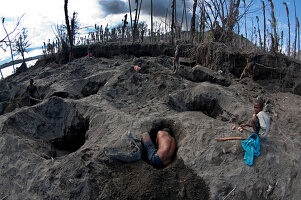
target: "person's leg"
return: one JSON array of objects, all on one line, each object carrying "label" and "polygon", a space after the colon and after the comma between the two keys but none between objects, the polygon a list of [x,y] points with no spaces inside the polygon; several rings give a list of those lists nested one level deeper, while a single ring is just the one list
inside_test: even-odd
[{"label": "person's leg", "polygon": [[179,59],[177,57],[176,64],[176,73],[178,71],[179,67]]},{"label": "person's leg", "polygon": [[144,133],[143,132],[142,137],[143,144],[147,152],[147,156],[149,161],[151,162],[149,163],[155,167],[160,168],[164,167],[164,165],[157,153],[157,150],[153,144],[150,137],[148,133]]},{"label": "person's leg", "polygon": [[260,126],[258,118],[255,116],[253,116],[251,120],[251,122],[254,132],[258,134],[260,129]]},{"label": "person's leg", "polygon": [[176,59],[174,57],[173,68],[173,72],[176,72]]}]

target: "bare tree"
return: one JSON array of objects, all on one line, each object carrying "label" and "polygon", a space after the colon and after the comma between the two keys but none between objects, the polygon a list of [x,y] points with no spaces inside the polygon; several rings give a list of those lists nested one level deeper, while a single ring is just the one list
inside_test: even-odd
[{"label": "bare tree", "polygon": [[127,20],[127,13],[124,17],[124,20],[121,21],[123,21],[122,32],[122,41],[124,41],[124,37],[125,29],[128,23]]},{"label": "bare tree", "polygon": [[296,21],[297,19],[298,33],[298,59],[300,59],[300,52],[301,54],[300,49],[300,26],[299,21],[297,16]]},{"label": "bare tree", "polygon": [[196,12],[197,0],[194,0],[193,7],[193,12],[191,20],[191,40],[193,43],[194,39],[195,31],[195,26]]},{"label": "bare tree", "polygon": [[[245,15],[245,35],[246,41],[245,39],[246,43],[245,42],[246,45],[246,49],[247,47],[247,15]],[[244,9],[246,9],[246,4],[245,0],[243,0],[244,5]]]},{"label": "bare tree", "polygon": [[280,52],[281,53],[282,53],[283,47],[283,42],[284,44],[283,39],[283,31],[281,31],[281,44],[280,49],[281,47]]},{"label": "bare tree", "polygon": [[29,42],[27,38],[28,36],[27,32],[28,32],[24,27],[20,35],[19,36],[19,37],[16,41],[14,46],[14,50],[21,54],[23,61],[24,64],[25,62],[25,55],[24,57],[25,52],[28,52],[28,47],[30,46]]},{"label": "bare tree", "polygon": [[73,12],[73,16],[71,20],[71,25],[69,21],[68,10],[68,0],[65,0],[64,7],[65,17],[65,21],[67,30],[68,38],[70,46],[69,59],[69,61],[73,60],[73,48],[75,32],[76,20],[76,12]]},{"label": "bare tree", "polygon": [[259,18],[260,17],[256,16],[258,28],[259,38],[260,47],[262,50],[262,42],[260,29],[259,24]]},{"label": "bare tree", "polygon": [[153,42],[153,5],[152,0],[151,1],[151,42]]},{"label": "bare tree", "polygon": [[142,21],[144,22],[139,22],[138,27],[138,29],[141,34],[140,33],[141,37],[141,42],[145,41],[144,40],[144,35],[147,29],[147,25],[146,22]]},{"label": "bare tree", "polygon": [[183,24],[184,19],[184,15],[185,15],[186,23],[186,29],[188,32],[188,24],[187,20],[186,5],[186,0],[183,0],[184,5],[183,6],[183,11],[181,25],[181,29]]},{"label": "bare tree", "polygon": [[200,19],[200,41],[204,41],[205,30],[206,16],[204,1],[205,0],[201,0],[201,2],[199,4],[201,16]]},{"label": "bare tree", "polygon": [[[230,1],[222,0],[207,0],[205,1],[206,5],[206,14],[208,21],[207,23],[212,31],[215,38],[214,39],[221,42],[230,43],[232,42],[233,31],[236,24],[238,24],[242,17],[249,13],[250,9],[254,2],[254,0],[250,0],[247,5],[245,3],[244,9],[240,9],[240,5],[241,1],[239,0],[228,0]],[[217,26],[220,22],[221,23],[221,27]]]},{"label": "bare tree", "polygon": [[[139,4],[139,0],[135,0],[136,7],[135,10],[135,17],[134,21],[133,34],[133,42],[135,42],[137,37],[139,36],[138,27],[137,27],[139,22],[140,12],[141,10],[142,0],[140,0],[140,7]],[[139,10],[138,12],[138,8],[139,6]]]},{"label": "bare tree", "polygon": [[288,21],[288,32],[289,30],[288,38],[289,36],[288,45],[288,56],[290,56],[290,43],[291,45],[290,38],[290,25],[289,14],[289,10],[286,2],[283,2],[284,6],[285,4],[286,10]]},{"label": "bare tree", "polygon": [[171,43],[174,44],[174,37],[175,23],[175,5],[176,1],[174,0],[172,2],[172,15],[171,30]]},{"label": "bare tree", "polygon": [[264,43],[263,41],[264,45],[263,44],[264,47],[264,51],[266,51],[266,21],[265,8],[265,4],[263,0],[262,1],[263,6],[263,10],[264,24]]},{"label": "bare tree", "polygon": [[131,25],[131,30],[133,34],[132,20],[132,16],[131,5],[130,0],[128,0],[129,4],[130,17]]},{"label": "bare tree", "polygon": [[[7,28],[6,30],[4,23],[5,23],[5,19],[3,16],[2,21],[2,25],[5,31],[6,35],[0,42],[1,45],[4,41],[4,43],[7,41],[5,41],[7,37],[8,43],[8,45],[10,48],[11,55],[13,67],[14,72],[15,72],[14,61],[13,53],[12,42],[10,36],[13,33],[17,30],[17,28],[19,25],[23,16],[20,16],[22,17],[18,18],[17,23],[14,29],[9,33],[8,34]],[[1,48],[3,49],[2,45]]]},{"label": "bare tree", "polygon": [[[17,19],[17,22],[14,28],[11,32],[7,33],[5,37],[1,39],[0,40],[0,46],[5,52],[5,47],[1,46],[4,44],[5,46],[6,42],[6,39],[16,31],[21,22],[21,20],[23,16],[23,15]],[[3,16],[1,20],[2,22],[3,24],[5,20],[5,19]]]},{"label": "bare tree", "polygon": [[274,12],[274,5],[272,0],[267,0],[270,2],[271,10],[271,16],[273,21],[271,22],[273,29],[274,33],[273,38],[274,36],[274,42],[273,51],[276,51],[277,53],[278,49],[278,42],[277,27],[277,23]]},{"label": "bare tree", "polygon": [[295,0],[294,0],[294,4],[295,14],[296,23],[295,28],[295,37],[293,49],[293,57],[296,57],[296,51],[297,37],[297,22],[296,9]]},{"label": "bare tree", "polygon": [[168,11],[168,7],[166,11],[165,24],[165,34],[167,40],[167,21]]}]

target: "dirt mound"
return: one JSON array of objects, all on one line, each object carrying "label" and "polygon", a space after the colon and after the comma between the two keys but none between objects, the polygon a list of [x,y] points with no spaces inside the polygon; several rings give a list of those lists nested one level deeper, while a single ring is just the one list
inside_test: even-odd
[{"label": "dirt mound", "polygon": [[194,199],[196,200],[209,199],[209,189],[205,182],[190,169],[185,166],[182,160],[177,160],[162,170],[155,169],[149,165],[147,165],[141,161],[134,165],[132,164],[118,165],[116,167],[113,163],[110,167],[111,170],[116,172],[106,184],[104,192],[101,197],[102,198],[112,197],[114,199],[182,199]]},{"label": "dirt mound", "polygon": [[[301,68],[300,69],[301,62],[292,58],[291,58],[279,53],[275,54],[258,51],[256,52],[251,52],[243,51],[239,49],[232,47],[226,45],[222,43],[204,43],[199,45],[196,49],[195,58],[199,64],[203,66],[216,71],[220,70],[224,72],[229,72],[237,78],[240,76],[247,64],[248,60],[255,62],[254,69],[251,70],[253,79],[261,81],[262,80],[274,80],[274,84],[280,88],[279,91],[286,92],[293,92],[295,87],[299,87],[298,86],[300,82]],[[267,85],[264,82],[263,85]]]},{"label": "dirt mound", "polygon": [[[190,58],[183,62],[178,73],[172,73],[173,58],[162,54],[163,48],[154,47],[160,57],[149,57],[147,53],[154,53],[150,47],[141,50],[141,46],[128,47],[138,51],[139,57],[134,57],[128,48],[121,56],[113,56],[122,52],[124,48],[110,44],[93,51],[99,51],[99,56],[108,48],[113,48],[108,57],[82,57],[64,65],[56,63],[54,59],[39,63],[22,73],[0,81],[0,177],[0,198],[9,199],[194,199],[223,199],[227,196],[232,199],[297,199],[300,195],[300,162],[301,138],[300,111],[301,99],[299,95],[283,92],[289,90],[299,92],[298,75],[300,68],[298,62],[279,56],[267,55],[253,55],[263,65],[269,67],[277,62],[272,60],[277,58],[279,63],[286,63],[289,70],[264,71],[266,79],[262,79],[260,69],[254,79],[248,78],[238,79],[248,57],[253,56],[235,51],[221,44],[209,44],[195,51],[198,65],[192,66],[195,61]],[[235,136],[247,138],[253,131],[249,128],[242,133],[230,127],[247,121],[253,113],[253,101],[259,96],[266,101],[266,111],[270,115],[272,123],[269,136],[261,141],[261,155],[255,159],[253,167],[246,165],[243,161],[244,152],[240,141],[217,142],[214,138]],[[164,169],[155,169],[146,162],[141,143],[141,133],[148,131],[154,140],[157,130],[168,126],[176,140],[177,152],[172,163]],[[42,101],[30,107],[26,98],[26,88],[31,78],[35,79]],[[138,74],[132,67],[141,63],[141,69]]]}]

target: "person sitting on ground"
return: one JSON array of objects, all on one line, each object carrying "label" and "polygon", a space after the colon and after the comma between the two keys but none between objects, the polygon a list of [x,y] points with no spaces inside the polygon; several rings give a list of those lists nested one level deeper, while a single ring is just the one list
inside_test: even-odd
[{"label": "person sitting on ground", "polygon": [[28,86],[26,92],[27,90],[27,93],[29,100],[30,105],[35,105],[37,102],[37,98],[38,100],[40,96],[37,88],[33,83],[34,83],[34,80],[32,79],[30,79],[30,85]]},{"label": "person sitting on ground", "polygon": [[166,166],[171,162],[176,150],[176,142],[174,138],[170,135],[170,131],[167,127],[157,132],[156,142],[158,146],[157,150],[151,140],[150,136],[147,132],[142,134],[142,138],[143,144],[147,152],[147,156],[149,161],[151,165],[157,168],[162,168]]},{"label": "person sitting on ground", "polygon": [[240,79],[244,78],[245,77],[252,77],[253,79],[255,67],[255,62],[251,59],[252,60],[247,59],[247,64],[242,73],[240,77]]},{"label": "person sitting on ground", "polygon": [[243,127],[247,126],[252,127],[255,133],[263,137],[266,137],[269,132],[270,128],[270,119],[268,115],[263,110],[264,104],[263,100],[259,98],[259,99],[256,100],[254,104],[254,113],[249,123],[245,124],[241,124],[240,126]]},{"label": "person sitting on ground", "polygon": [[179,68],[179,58],[181,49],[180,46],[179,41],[177,41],[176,44],[176,49],[174,59],[173,65],[174,69],[174,73],[176,73]]}]

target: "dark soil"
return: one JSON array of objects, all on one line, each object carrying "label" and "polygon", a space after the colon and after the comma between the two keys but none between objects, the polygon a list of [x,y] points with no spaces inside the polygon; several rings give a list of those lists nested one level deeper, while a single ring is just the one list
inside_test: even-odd
[{"label": "dark soil", "polygon": [[202,200],[209,199],[209,190],[203,179],[196,175],[192,170],[185,166],[182,160],[177,159],[167,167],[163,169],[156,169],[141,160],[138,163],[130,164],[115,163],[110,166],[112,171],[116,172],[109,181],[108,183],[110,190],[110,196],[114,199],[149,199],[153,200],[158,199],[189,199]]}]

